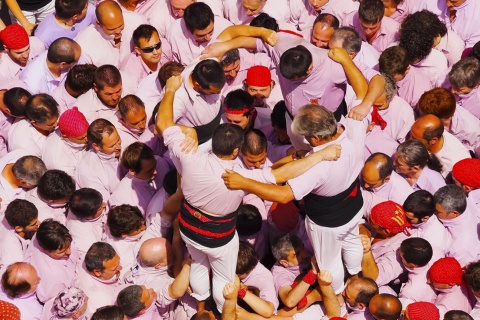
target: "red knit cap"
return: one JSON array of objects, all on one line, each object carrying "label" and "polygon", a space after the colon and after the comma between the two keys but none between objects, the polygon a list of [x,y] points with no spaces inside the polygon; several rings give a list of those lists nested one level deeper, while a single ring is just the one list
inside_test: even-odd
[{"label": "red knit cap", "polygon": [[258,65],[259,66],[254,66],[250,68],[247,72],[246,82],[248,86],[264,87],[269,86],[271,83],[272,78],[271,77],[271,73],[269,69],[267,67]]},{"label": "red knit cap", "polygon": [[480,159],[467,158],[462,160],[458,162],[453,166],[452,173],[453,177],[458,181],[463,184],[471,187],[476,189],[480,187]]},{"label": "red knit cap", "polygon": [[440,314],[438,308],[433,304],[429,302],[415,302],[408,305],[406,309],[406,312],[410,320],[440,320]]},{"label": "red knit cap", "polygon": [[371,218],[374,223],[383,228],[389,230],[389,232],[396,234],[405,231],[407,227],[410,227],[410,225],[406,218],[405,212],[402,206],[394,202],[389,200],[378,204],[373,207],[371,211]]},{"label": "red knit cap", "polygon": [[299,219],[299,211],[292,200],[286,204],[283,204],[274,202],[271,207],[270,212],[270,216],[273,222],[279,231],[286,233],[293,231],[296,227],[298,223]]},{"label": "red knit cap", "polygon": [[87,133],[88,128],[89,124],[84,115],[79,111],[77,107],[73,107],[73,108],[66,111],[61,115],[58,121],[58,126],[61,133],[67,137],[71,138],[75,138],[80,137]]},{"label": "red knit cap", "polygon": [[20,316],[21,316],[19,308],[14,305],[11,303],[4,301],[0,301],[0,319],[5,320],[21,320]]},{"label": "red knit cap", "polygon": [[0,32],[0,39],[3,44],[8,48],[14,50],[18,50],[23,48],[29,45],[29,38],[27,33],[23,27],[17,23],[13,23]]},{"label": "red knit cap", "polygon": [[340,317],[331,317],[333,318],[329,318],[329,320],[346,320],[346,318]]},{"label": "red knit cap", "polygon": [[429,272],[429,277],[431,282],[443,284],[447,284],[454,283],[460,285],[462,281],[463,273],[462,268],[459,262],[455,258],[451,257],[446,257],[438,260],[430,267]]}]

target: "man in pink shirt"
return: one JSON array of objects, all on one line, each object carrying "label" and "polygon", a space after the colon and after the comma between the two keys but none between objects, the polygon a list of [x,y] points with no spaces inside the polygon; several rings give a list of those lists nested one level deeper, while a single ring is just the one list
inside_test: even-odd
[{"label": "man in pink shirt", "polygon": [[145,320],[157,320],[161,319],[155,302],[157,298],[157,295],[154,289],[148,288],[146,286],[130,285],[120,291],[116,299],[116,303],[130,319]]},{"label": "man in pink shirt", "polygon": [[371,315],[368,307],[371,299],[379,293],[379,288],[375,281],[370,278],[357,276],[353,276],[346,281],[345,288],[342,294],[347,309],[349,313],[346,315],[346,319],[351,320],[373,320],[373,316]]},{"label": "man in pink shirt", "polygon": [[418,101],[423,93],[433,88],[433,86],[429,78],[417,68],[410,66],[406,50],[399,46],[393,46],[384,50],[380,56],[379,63],[379,68],[380,72],[387,74],[395,80],[398,89],[397,92],[398,96],[405,100],[412,108],[416,109],[417,107]]},{"label": "man in pink shirt", "polygon": [[244,87],[247,92],[254,97],[254,103],[256,108],[266,108],[273,110],[274,107],[279,101],[283,100],[283,96],[280,87],[272,77],[272,72],[267,67],[260,65],[255,65],[248,69],[244,83]]},{"label": "man in pink shirt", "polygon": [[221,17],[214,17],[212,10],[207,4],[201,2],[197,2],[188,6],[182,19],[174,21],[167,36],[167,40],[171,46],[173,56],[173,60],[183,64],[188,65],[198,57],[211,41],[217,38],[219,34],[232,23]]},{"label": "man in pink shirt", "polygon": [[290,13],[288,3],[286,0],[275,1],[265,0],[224,0],[224,17],[236,25],[247,25],[251,22],[253,18],[257,16],[261,13],[265,13],[274,18],[275,18],[280,25],[282,29],[288,29],[288,25],[290,21]]},{"label": "man in pink shirt", "polygon": [[440,17],[444,20],[448,28],[456,32],[465,43],[466,48],[472,48],[480,39],[480,33],[474,22],[480,17],[480,4],[473,0],[463,0],[451,1],[447,0],[446,3],[447,8]]},{"label": "man in pink shirt", "polygon": [[456,185],[462,188],[467,196],[467,199],[478,207],[480,208],[480,180],[478,174],[480,167],[480,160],[476,159],[464,159],[454,164],[452,171],[452,177]]},{"label": "man in pink shirt", "polygon": [[118,185],[121,179],[119,160],[121,149],[121,140],[115,128],[112,123],[104,119],[96,119],[89,127],[87,134],[88,139],[91,149],[85,153],[78,163],[75,178],[77,185],[81,188],[89,187],[101,192],[104,201],[107,201],[112,193]]},{"label": "man in pink shirt", "polygon": [[474,262],[468,265],[467,265],[464,271],[464,277],[465,281],[470,288],[476,300],[476,303],[471,313],[470,314],[472,317],[474,319],[480,315],[480,285],[479,281],[480,263],[478,262]]},{"label": "man in pink shirt", "polygon": [[460,106],[468,110],[471,114],[480,119],[480,109],[479,105],[480,99],[480,92],[479,88],[480,84],[480,62],[478,59],[471,57],[467,57],[454,64],[448,75],[449,80],[452,86],[452,91]]},{"label": "man in pink shirt", "polygon": [[318,15],[314,22],[312,30],[310,39],[311,43],[317,47],[327,49],[329,48],[329,42],[335,30],[339,28],[340,24],[337,18],[331,14],[325,13],[321,13],[323,14]]},{"label": "man in pink shirt", "polygon": [[27,118],[14,123],[10,129],[8,135],[8,151],[10,152],[18,149],[22,149],[36,156],[41,157],[44,145],[48,136],[54,131],[57,125],[57,121],[59,116],[58,105],[56,101],[48,94],[38,94],[33,96],[27,101],[26,108],[26,112]]},{"label": "man in pink shirt", "polygon": [[23,319],[39,320],[41,316],[43,307],[37,299],[36,291],[41,280],[35,268],[30,264],[23,262],[17,262],[11,265],[10,265],[2,276],[6,280],[2,282],[0,293],[0,300],[9,302],[17,306],[21,313]]},{"label": "man in pink shirt", "polygon": [[0,80],[5,80],[18,79],[20,73],[26,66],[30,62],[41,53],[45,51],[45,47],[38,38],[32,37],[29,38],[24,28],[20,25],[16,23],[13,23],[1,31],[0,35],[0,39],[4,45],[5,52],[0,59]]},{"label": "man in pink shirt", "polygon": [[380,0],[369,0],[367,1],[362,1],[357,12],[353,12],[348,15],[343,23],[343,26],[349,26],[356,30],[360,35],[364,41],[366,41],[374,47],[377,51],[381,52],[399,39],[398,31],[401,25],[390,17],[384,17],[384,3]]},{"label": "man in pink shirt", "polygon": [[37,289],[37,296],[40,302],[44,303],[57,295],[60,290],[73,286],[77,276],[76,269],[81,263],[79,254],[75,246],[72,242],[72,238],[67,228],[59,222],[52,219],[47,219],[42,222],[39,227],[36,234],[27,250],[25,254],[25,261],[31,263],[36,269],[39,275],[43,280],[39,285]]}]

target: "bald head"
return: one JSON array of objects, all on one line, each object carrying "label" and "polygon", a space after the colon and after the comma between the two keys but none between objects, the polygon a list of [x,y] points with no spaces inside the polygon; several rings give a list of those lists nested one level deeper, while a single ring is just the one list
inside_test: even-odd
[{"label": "bald head", "polygon": [[393,170],[393,163],[392,159],[388,155],[381,153],[374,153],[367,159],[365,164],[362,170],[362,176],[366,189],[379,187],[389,180]]},{"label": "bald head", "polygon": [[398,298],[390,294],[378,294],[371,299],[369,307],[370,312],[376,319],[381,320],[395,320],[399,319],[402,309],[402,305]]},{"label": "bald head", "polygon": [[169,256],[171,253],[171,246],[169,242],[164,238],[154,238],[146,241],[141,245],[139,252],[139,256],[142,264],[148,267],[162,267],[168,265],[169,260],[170,260]]},{"label": "bald head", "polygon": [[121,40],[122,32],[124,28],[124,23],[123,14],[119,4],[112,0],[108,0],[100,3],[97,7],[95,12],[97,20],[97,25],[101,28],[101,32],[108,36],[112,36],[116,40]]},{"label": "bald head", "polygon": [[33,266],[28,263],[18,262],[11,265],[7,268],[5,272],[2,276],[2,286],[8,295],[12,298],[14,298],[29,294],[35,291],[37,287],[39,280],[38,274]]},{"label": "bald head", "polygon": [[411,131],[412,138],[421,141],[429,150],[443,134],[444,130],[444,126],[440,119],[436,116],[432,114],[428,114],[417,119],[412,126]]}]

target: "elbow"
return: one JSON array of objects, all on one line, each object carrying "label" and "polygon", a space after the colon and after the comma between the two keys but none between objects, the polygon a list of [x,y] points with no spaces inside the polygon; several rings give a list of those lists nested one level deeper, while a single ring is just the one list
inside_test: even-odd
[{"label": "elbow", "polygon": [[267,302],[268,306],[268,307],[264,308],[266,309],[261,311],[262,312],[258,312],[259,315],[265,318],[269,318],[273,316],[274,314],[274,307],[272,303],[271,302]]},{"label": "elbow", "polygon": [[287,296],[285,300],[283,301],[284,305],[288,308],[293,308],[297,306],[295,305],[297,305],[299,301],[295,301],[295,300]]}]

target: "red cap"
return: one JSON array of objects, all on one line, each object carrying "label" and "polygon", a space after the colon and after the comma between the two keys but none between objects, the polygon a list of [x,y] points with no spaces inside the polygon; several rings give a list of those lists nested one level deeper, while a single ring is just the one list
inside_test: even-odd
[{"label": "red cap", "polygon": [[284,204],[273,202],[270,211],[270,216],[273,222],[279,231],[286,233],[290,232],[295,229],[298,223],[299,219],[299,210],[292,201]]},{"label": "red cap", "polygon": [[392,233],[396,234],[405,231],[407,227],[410,227],[410,225],[406,218],[405,212],[402,206],[394,202],[389,200],[389,201],[382,202],[374,206],[371,211],[371,218],[374,223],[383,228],[388,230]]},{"label": "red cap", "polygon": [[19,320],[21,319],[20,314],[21,316],[20,311],[18,307],[17,307],[11,303],[4,301],[0,301],[0,319],[5,320]]},{"label": "red cap", "polygon": [[270,71],[267,67],[258,65],[259,66],[254,66],[250,68],[247,72],[246,81],[247,85],[252,86],[261,87],[265,87],[270,85],[272,80]]},{"label": "red cap", "polygon": [[0,32],[0,39],[3,44],[8,48],[14,50],[18,50],[23,48],[29,45],[29,38],[27,33],[23,27],[17,23],[13,23]]},{"label": "red cap", "polygon": [[332,320],[346,320],[346,318],[340,317],[333,317],[328,319]]},{"label": "red cap", "polygon": [[67,137],[71,138],[75,138],[80,137],[87,133],[88,128],[89,124],[84,115],[79,111],[77,107],[73,107],[73,108],[66,111],[61,115],[58,121],[58,126],[61,133]]},{"label": "red cap", "polygon": [[430,267],[429,272],[429,277],[431,282],[443,284],[447,284],[454,283],[460,285],[462,281],[463,273],[462,268],[459,262],[455,258],[451,257],[446,257],[438,260]]},{"label": "red cap", "polygon": [[440,314],[438,309],[433,303],[427,302],[415,302],[408,305],[406,309],[406,312],[410,320],[440,320]]},{"label": "red cap", "polygon": [[455,164],[452,169],[452,174],[455,179],[461,183],[468,186],[476,189],[480,187],[480,159],[467,158],[460,161]]}]

